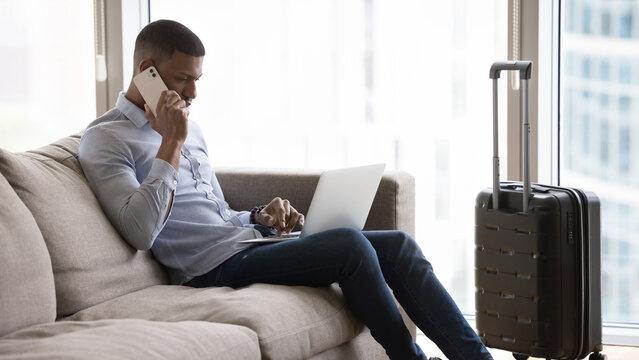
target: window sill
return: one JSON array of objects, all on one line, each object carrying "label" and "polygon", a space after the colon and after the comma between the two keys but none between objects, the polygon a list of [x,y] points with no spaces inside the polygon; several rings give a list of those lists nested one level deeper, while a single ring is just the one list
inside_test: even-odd
[{"label": "window sill", "polygon": [[[631,346],[639,346],[639,324],[608,322],[607,322],[603,322],[603,344],[606,345]],[[474,330],[475,328],[475,316],[465,315],[466,319]]]},{"label": "window sill", "polygon": [[608,345],[639,346],[639,324],[619,323],[603,323],[603,344]]}]

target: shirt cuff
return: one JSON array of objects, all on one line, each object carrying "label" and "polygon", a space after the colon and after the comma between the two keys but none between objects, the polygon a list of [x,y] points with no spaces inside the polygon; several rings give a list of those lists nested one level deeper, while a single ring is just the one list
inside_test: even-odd
[{"label": "shirt cuff", "polygon": [[238,212],[235,216],[230,219],[231,223],[235,226],[242,227],[246,225],[250,224],[250,212],[244,211],[240,212]]},{"label": "shirt cuff", "polygon": [[241,212],[241,213],[237,215],[237,217],[241,222],[244,225],[250,224],[250,212]]},{"label": "shirt cuff", "polygon": [[154,158],[152,166],[148,176],[150,178],[159,179],[163,181],[173,192],[176,188],[178,183],[179,177],[178,173],[173,166],[164,160],[158,158]]}]

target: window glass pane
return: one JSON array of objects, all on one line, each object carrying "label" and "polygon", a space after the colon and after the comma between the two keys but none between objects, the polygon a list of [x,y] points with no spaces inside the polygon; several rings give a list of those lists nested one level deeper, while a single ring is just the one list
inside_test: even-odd
[{"label": "window glass pane", "polygon": [[620,37],[629,38],[632,34],[633,19],[632,12],[632,7],[622,8],[621,14],[620,25]]},{"label": "window glass pane", "polygon": [[152,20],[167,18],[182,22],[199,35],[206,46],[203,74],[191,113],[202,129],[207,139],[214,166],[226,165],[233,166],[332,168],[386,161],[388,170],[401,169],[416,177],[417,238],[440,278],[466,313],[474,313],[474,199],[480,190],[491,185],[492,144],[492,89],[487,70],[496,59],[506,59],[507,0],[475,1],[368,0],[312,1],[262,0],[186,1],[154,0],[150,4]]},{"label": "window glass pane", "polygon": [[592,9],[589,3],[585,3],[583,7],[583,33],[587,34],[591,33],[592,29]]},{"label": "window glass pane", "polygon": [[600,79],[604,81],[609,81],[610,79],[610,63],[608,59],[601,59],[600,66]]},{"label": "window glass pane", "polygon": [[606,11],[602,11],[601,18],[602,35],[610,35],[611,31],[610,26],[611,28],[610,17],[610,13]]},{"label": "window glass pane", "polygon": [[[590,19],[602,19],[600,26],[594,21],[588,26],[566,26],[562,31],[561,45],[562,66],[560,70],[562,99],[560,180],[562,186],[572,186],[594,191],[602,201],[602,297],[604,321],[639,323],[639,283],[635,280],[639,271],[639,229],[636,225],[636,216],[639,212],[639,168],[635,160],[639,154],[639,119],[636,115],[639,85],[635,63],[639,63],[639,42],[633,28],[633,9],[639,9],[639,0],[610,1],[600,0],[573,0],[564,2],[562,12],[566,19],[580,19],[579,14],[591,13],[581,21],[586,22]],[[577,64],[589,64],[592,71],[576,71],[569,69],[567,59]],[[598,67],[599,75],[594,73]],[[573,96],[580,93],[585,96]]]},{"label": "window glass pane", "polygon": [[3,80],[0,89],[0,147],[14,151],[26,150],[45,145],[57,139],[80,131],[95,118],[96,109],[95,90],[95,79],[93,2],[84,0],[46,1],[18,1],[0,0],[0,67],[3,71]]}]

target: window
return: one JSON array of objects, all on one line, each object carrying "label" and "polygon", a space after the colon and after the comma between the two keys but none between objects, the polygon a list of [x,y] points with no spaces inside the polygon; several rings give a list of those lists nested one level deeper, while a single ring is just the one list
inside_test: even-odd
[{"label": "window", "polygon": [[586,34],[590,34],[592,31],[592,9],[590,5],[591,4],[585,3],[583,7],[583,33]]},{"label": "window", "polygon": [[602,11],[601,18],[601,31],[602,35],[609,36],[611,33],[611,20],[610,13],[607,11]]},{"label": "window", "polygon": [[632,13],[632,8],[629,7],[622,9],[622,13],[620,21],[620,37],[626,38],[630,38],[632,35],[633,18]]},{"label": "window", "polygon": [[608,60],[606,59],[601,59],[600,64],[600,79],[603,81],[609,81],[610,79],[610,64]]},{"label": "window", "polygon": [[[200,36],[206,47],[203,74],[191,113],[205,133],[214,166],[294,167],[333,168],[376,162],[387,162],[387,169],[403,169],[416,177],[417,238],[440,278],[465,313],[474,314],[474,200],[480,189],[491,186],[492,86],[487,73],[493,61],[506,58],[507,0],[475,1],[342,0],[336,1],[233,0],[224,1],[192,0],[180,1],[154,0],[150,4],[151,20],[166,18],[182,22]],[[282,142],[276,153],[265,156],[266,145],[275,141]]]},{"label": "window", "polygon": [[36,148],[79,131],[95,118],[96,108],[95,89],[93,3],[85,0],[48,1],[38,2],[37,7],[30,2],[2,0],[1,5],[0,20],[0,66],[3,70],[3,82],[0,88],[0,147],[8,150],[19,151]]},{"label": "window", "polygon": [[629,84],[632,82],[631,65],[627,59],[622,59],[619,63],[619,82],[625,84]]},{"label": "window", "polygon": [[[561,33],[561,66],[559,74],[562,96],[560,105],[564,115],[560,117],[561,137],[560,185],[573,186],[594,191],[600,197],[602,205],[602,301],[604,323],[618,322],[639,324],[639,283],[635,280],[639,270],[639,229],[634,225],[639,211],[639,170],[632,160],[638,156],[639,124],[636,117],[639,84],[637,80],[635,64],[639,63],[639,45],[633,27],[633,9],[639,8],[639,0],[619,1],[571,0],[562,3],[565,26]],[[571,21],[578,19],[580,13],[584,15],[584,22],[594,19],[602,19],[602,32],[595,31],[594,24],[582,27],[570,26]],[[578,72],[571,69],[568,61],[591,65],[599,64],[599,77],[587,71]],[[575,92],[597,94],[600,101],[592,101],[593,96],[574,96]]]},{"label": "window", "polygon": [[[609,120],[604,118],[605,119],[601,119],[600,132],[600,150],[599,148],[600,154],[600,159],[602,167],[607,168],[609,154],[608,151],[608,126]],[[610,177],[604,176],[608,179]]]}]

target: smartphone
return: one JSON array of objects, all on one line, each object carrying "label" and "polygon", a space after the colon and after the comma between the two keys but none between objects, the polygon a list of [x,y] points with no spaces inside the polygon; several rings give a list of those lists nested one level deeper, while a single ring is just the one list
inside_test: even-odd
[{"label": "smartphone", "polygon": [[141,94],[145,102],[151,109],[154,114],[157,118],[156,107],[162,92],[168,89],[162,80],[157,70],[154,66],[150,66],[132,79]]}]

